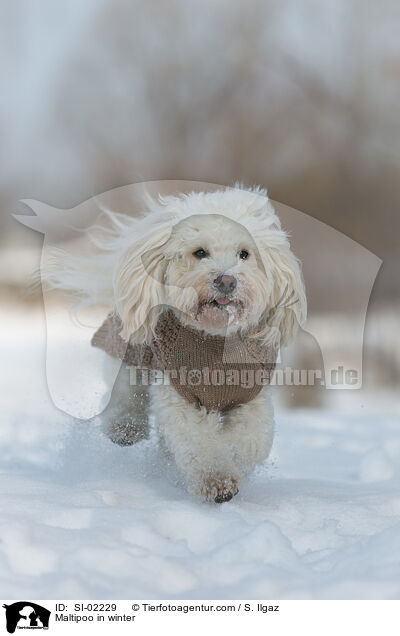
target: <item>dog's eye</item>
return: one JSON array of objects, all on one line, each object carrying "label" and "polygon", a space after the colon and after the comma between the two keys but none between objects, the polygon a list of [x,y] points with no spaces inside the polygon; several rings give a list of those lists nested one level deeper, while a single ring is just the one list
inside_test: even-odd
[{"label": "dog's eye", "polygon": [[239,254],[240,259],[245,260],[248,258],[249,254],[246,250],[241,250]]},{"label": "dog's eye", "polygon": [[192,253],[194,256],[199,259],[202,259],[208,256],[207,252],[203,249],[201,248]]}]

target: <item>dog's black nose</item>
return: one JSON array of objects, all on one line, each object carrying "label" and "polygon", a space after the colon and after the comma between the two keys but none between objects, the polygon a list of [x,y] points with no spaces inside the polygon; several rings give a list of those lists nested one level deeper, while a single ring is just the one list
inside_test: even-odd
[{"label": "dog's black nose", "polygon": [[225,275],[220,275],[216,277],[213,283],[217,290],[224,295],[228,295],[232,293],[236,288],[237,282],[234,276],[223,274]]}]

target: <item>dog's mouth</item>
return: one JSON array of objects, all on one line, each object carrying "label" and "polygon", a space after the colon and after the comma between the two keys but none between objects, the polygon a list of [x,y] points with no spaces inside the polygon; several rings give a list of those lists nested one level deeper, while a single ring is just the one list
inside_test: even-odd
[{"label": "dog's mouth", "polygon": [[243,319],[244,315],[245,306],[243,301],[237,297],[223,296],[216,296],[203,299],[198,305],[195,317],[196,322],[201,325],[206,329],[224,328],[236,324]]},{"label": "dog's mouth", "polygon": [[233,307],[239,309],[243,308],[243,303],[239,299],[226,296],[216,297],[211,299],[207,299],[200,303],[200,308],[204,308],[209,307],[217,308],[221,310],[228,307]]},{"label": "dog's mouth", "polygon": [[234,300],[228,297],[219,297],[221,298],[216,298],[211,301],[211,305],[219,307],[220,306],[226,306],[234,303]]}]

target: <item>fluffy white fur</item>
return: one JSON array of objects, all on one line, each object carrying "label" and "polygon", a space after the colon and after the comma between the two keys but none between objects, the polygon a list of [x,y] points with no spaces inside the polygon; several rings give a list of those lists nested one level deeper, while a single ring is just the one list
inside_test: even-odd
[{"label": "fluffy white fur", "polygon": [[[119,314],[123,324],[122,337],[133,344],[150,342],[161,310],[168,305],[190,326],[212,334],[245,333],[268,344],[272,341],[285,344],[292,338],[298,325],[305,321],[306,299],[300,267],[265,191],[235,187],[208,193],[193,193],[147,201],[147,210],[140,219],[107,212],[108,228],[92,239],[100,249],[97,255],[84,259],[58,253],[55,268],[46,277],[51,286],[80,292],[84,303],[104,303]],[[161,436],[167,449],[173,455],[190,491],[210,500],[227,500],[237,492],[241,479],[268,456],[273,440],[273,411],[268,387],[264,387],[256,398],[222,416],[190,405],[170,386],[152,387],[151,403]],[[133,389],[123,382],[131,397],[130,404],[121,394],[121,386],[116,387],[113,408],[109,410],[108,432],[114,440],[121,434],[128,410],[132,416],[142,411],[143,392],[136,389],[137,401],[132,404]],[[215,288],[214,279],[221,274],[233,276],[238,283],[227,306],[218,303],[220,294]],[[139,422],[131,424],[125,438],[137,438]],[[199,259],[194,253],[203,248],[207,256]]]}]

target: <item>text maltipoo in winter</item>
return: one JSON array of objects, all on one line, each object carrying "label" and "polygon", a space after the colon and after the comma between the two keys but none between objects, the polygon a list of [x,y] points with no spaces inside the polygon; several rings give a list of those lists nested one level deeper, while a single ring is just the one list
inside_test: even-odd
[{"label": "text maltipoo in winter", "polygon": [[[88,303],[107,303],[110,309],[110,315],[93,337],[92,344],[123,360],[126,365],[135,366],[137,383],[130,381],[127,368],[119,374],[110,405],[106,412],[105,430],[114,442],[128,444],[146,436],[148,410],[153,414],[164,447],[173,456],[190,492],[208,500],[218,502],[228,501],[237,493],[242,479],[267,458],[272,445],[274,425],[269,380],[280,344],[286,344],[306,317],[306,300],[301,269],[265,191],[235,187],[215,191],[184,194],[146,201],[146,210],[139,219],[110,212],[106,215],[113,228],[104,231],[100,252],[91,261],[65,255],[49,279],[52,286],[81,291]],[[139,381],[138,367],[152,370],[154,381]]]}]

